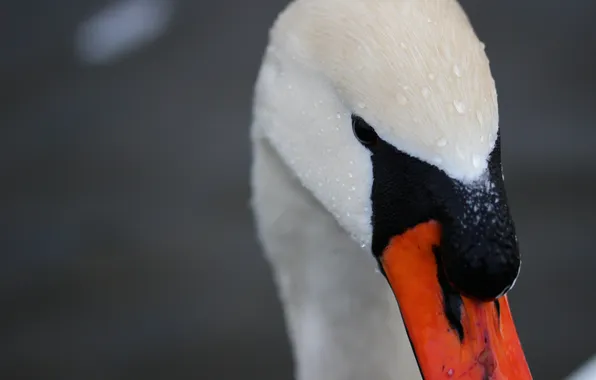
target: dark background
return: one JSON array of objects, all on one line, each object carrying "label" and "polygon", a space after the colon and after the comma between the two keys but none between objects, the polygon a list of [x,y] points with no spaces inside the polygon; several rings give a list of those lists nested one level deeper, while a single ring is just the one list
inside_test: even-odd
[{"label": "dark background", "polygon": [[[249,130],[252,89],[271,22],[287,2],[280,0],[172,1],[174,14],[166,33],[148,45],[105,65],[86,64],[75,55],[74,40],[78,25],[109,3],[104,0],[19,1],[7,0],[0,11],[0,245],[0,379],[291,379],[291,361],[280,309],[267,266],[256,243],[248,204]],[[560,380],[596,352],[595,206],[596,196],[596,22],[596,1],[560,0],[463,1],[480,38],[485,42],[499,93],[504,162],[508,191],[524,257],[522,274],[510,298],[518,329],[536,379]]]}]

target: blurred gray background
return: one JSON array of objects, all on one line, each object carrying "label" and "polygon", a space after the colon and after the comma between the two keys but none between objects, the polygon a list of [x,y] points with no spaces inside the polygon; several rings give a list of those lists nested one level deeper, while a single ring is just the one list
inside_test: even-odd
[{"label": "blurred gray background", "polygon": [[[263,0],[247,1],[135,0],[137,8],[122,23],[89,24],[105,7],[119,3],[100,0],[19,1],[9,0],[2,3],[0,27],[0,206],[0,305],[0,379],[291,379],[292,364],[280,309],[267,266],[256,243],[248,205],[249,127],[252,89],[271,22],[288,1]],[[499,94],[506,180],[524,258],[522,275],[510,297],[519,332],[536,379],[559,380],[596,352],[596,261],[595,242],[596,164],[596,2],[575,0],[467,0],[463,3],[481,39],[486,43]],[[102,39],[89,38],[89,29],[113,36],[133,32],[140,25],[154,25],[147,43],[110,56]]]}]

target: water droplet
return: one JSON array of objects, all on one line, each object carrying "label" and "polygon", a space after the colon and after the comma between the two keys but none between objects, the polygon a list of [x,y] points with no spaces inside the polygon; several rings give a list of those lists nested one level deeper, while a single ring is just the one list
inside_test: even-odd
[{"label": "water droplet", "polygon": [[460,68],[457,64],[453,66],[453,72],[457,77],[461,77],[462,75],[462,73]]},{"label": "water droplet", "polygon": [[432,82],[436,77],[434,73],[433,73],[429,73],[428,76],[428,77]]},{"label": "water droplet", "polygon": [[350,190],[353,191],[357,190],[356,189],[355,185],[354,187],[353,185]]},{"label": "water droplet", "polygon": [[483,121],[482,114],[480,110],[477,110],[476,113],[476,117],[478,121],[481,126],[483,125]]},{"label": "water droplet", "polygon": [[445,147],[447,144],[447,142],[446,138],[441,138],[438,140],[437,141],[436,145],[439,147]]},{"label": "water droplet", "polygon": [[352,199],[351,195],[350,197],[349,195],[347,198],[348,201],[351,201]]},{"label": "water droplet", "polygon": [[466,106],[465,105],[462,101],[454,100],[453,103],[454,107],[458,113],[463,114],[464,114],[466,110]]},{"label": "water droplet", "polygon": [[407,104],[408,101],[406,97],[402,94],[398,94],[397,98],[398,104],[403,105]]},{"label": "water droplet", "polygon": [[429,98],[431,94],[431,90],[427,87],[423,87],[425,88],[422,88],[421,92],[423,97],[425,98]]},{"label": "water droplet", "polygon": [[[366,249],[366,243],[362,243],[361,242],[360,247],[364,249],[365,247]],[[378,270],[378,268],[375,269]]]},{"label": "water droplet", "polygon": [[336,117],[337,119],[341,119],[341,114],[339,113],[337,113]]},{"label": "water droplet", "polygon": [[353,178],[353,174],[350,172],[349,171],[348,176],[349,178]]},{"label": "water droplet", "polygon": [[365,103],[361,102],[360,103],[359,101],[358,106],[360,109],[364,109],[366,107]]},{"label": "water droplet", "polygon": [[449,369],[447,373],[449,377],[450,376],[453,376],[454,372],[454,371],[453,369]]},{"label": "water droplet", "polygon": [[480,137],[480,141],[482,144],[485,140],[485,136],[483,135],[481,136]]},{"label": "water droplet", "polygon": [[428,23],[432,23],[432,19],[428,18],[427,21]]},{"label": "water droplet", "polygon": [[403,42],[401,42],[400,45],[403,49],[406,49],[407,47],[407,45]]},{"label": "water droplet", "polygon": [[351,216],[351,213],[350,212],[346,212],[346,216],[349,217]]},{"label": "water droplet", "polygon": [[352,161],[351,159],[349,162],[349,165],[353,165],[354,163],[353,159]]},{"label": "water droplet", "polygon": [[475,154],[474,156],[473,154],[472,161],[473,165],[475,168],[479,168],[482,164],[483,161],[481,156]]}]

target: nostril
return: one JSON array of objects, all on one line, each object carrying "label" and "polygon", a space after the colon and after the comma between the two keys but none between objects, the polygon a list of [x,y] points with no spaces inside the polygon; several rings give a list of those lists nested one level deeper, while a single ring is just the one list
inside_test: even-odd
[{"label": "nostril", "polygon": [[452,247],[444,247],[440,250],[443,267],[446,276],[449,281],[459,292],[472,298],[483,300],[493,300],[505,294],[513,285],[518,275],[521,263],[515,247],[508,244],[497,245],[486,241],[487,244],[469,246],[465,249]]}]

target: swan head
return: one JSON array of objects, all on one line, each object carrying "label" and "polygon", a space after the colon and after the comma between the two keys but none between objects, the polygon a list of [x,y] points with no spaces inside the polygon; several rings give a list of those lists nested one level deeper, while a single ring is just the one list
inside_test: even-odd
[{"label": "swan head", "polygon": [[[389,1],[385,0],[298,0],[291,3],[275,22],[256,86],[254,109],[255,133],[268,140],[286,164],[357,243],[376,257],[396,296],[421,369],[426,376],[451,369],[439,361],[455,355],[456,348],[475,357],[488,350],[493,373],[496,363],[509,375],[520,380],[525,362],[503,295],[515,284],[521,261],[504,188],[500,152],[499,122],[496,91],[485,50],[456,0]],[[470,334],[479,340],[480,331],[494,341],[483,346],[470,343]],[[465,325],[463,313],[469,316],[479,328]],[[494,326],[501,326],[501,339],[493,338]],[[442,315],[441,321],[428,317],[434,313]]]}]

